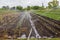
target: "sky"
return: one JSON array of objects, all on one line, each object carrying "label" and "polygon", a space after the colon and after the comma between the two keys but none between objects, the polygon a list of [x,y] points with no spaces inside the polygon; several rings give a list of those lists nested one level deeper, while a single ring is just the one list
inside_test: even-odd
[{"label": "sky", "polygon": [[[31,6],[39,5],[39,6],[43,5],[41,4],[44,3],[44,6],[48,6],[48,2],[53,0],[0,0],[0,7],[4,6],[8,6],[7,5],[11,7],[15,6],[19,6],[19,5],[24,7]],[[60,0],[58,0],[59,2],[60,5]]]}]

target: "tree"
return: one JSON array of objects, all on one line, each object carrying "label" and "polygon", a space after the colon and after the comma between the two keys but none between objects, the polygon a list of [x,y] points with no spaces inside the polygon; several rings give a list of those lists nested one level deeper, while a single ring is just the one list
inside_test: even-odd
[{"label": "tree", "polygon": [[33,6],[32,9],[37,10],[41,8],[38,6]]},{"label": "tree", "polygon": [[30,6],[27,6],[27,10],[30,10]]},{"label": "tree", "polygon": [[2,9],[9,9],[9,6],[2,6]]},{"label": "tree", "polygon": [[21,6],[17,6],[16,9],[21,10],[24,8]]},{"label": "tree", "polygon": [[57,0],[53,0],[53,6],[56,7],[60,4],[59,3]]},{"label": "tree", "polygon": [[53,6],[52,2],[49,2],[48,4],[48,8],[52,8]]},{"label": "tree", "polygon": [[52,8],[57,8],[55,7],[59,6],[59,2],[57,0],[53,0],[53,1],[48,3],[49,6],[47,7]]},{"label": "tree", "polygon": [[11,10],[15,10],[17,8],[15,6],[11,8]]}]

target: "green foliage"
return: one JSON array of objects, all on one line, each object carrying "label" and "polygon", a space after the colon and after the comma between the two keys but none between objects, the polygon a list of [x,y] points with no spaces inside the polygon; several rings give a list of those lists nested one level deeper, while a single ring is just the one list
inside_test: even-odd
[{"label": "green foliage", "polygon": [[29,6],[27,6],[27,10],[30,10],[31,7]]},{"label": "green foliage", "polygon": [[35,10],[37,10],[41,8],[38,6],[32,6],[31,8]]},{"label": "green foliage", "polygon": [[48,5],[49,5],[48,8],[52,8],[54,6],[50,5],[53,3],[49,2]]},{"label": "green foliage", "polygon": [[40,10],[44,10],[45,8],[44,7],[40,7]]},{"label": "green foliage", "polygon": [[21,10],[24,8],[21,6],[17,6],[16,9]]},{"label": "green foliage", "polygon": [[51,8],[57,8],[55,7],[59,6],[59,1],[55,0],[54,0],[53,1],[48,3],[48,7]]},{"label": "green foliage", "polygon": [[9,9],[9,6],[2,6],[2,9]]},{"label": "green foliage", "polygon": [[53,7],[57,7],[59,3],[57,0],[55,1],[53,1]]},{"label": "green foliage", "polygon": [[15,11],[15,7],[10,8],[13,10],[14,9]]}]

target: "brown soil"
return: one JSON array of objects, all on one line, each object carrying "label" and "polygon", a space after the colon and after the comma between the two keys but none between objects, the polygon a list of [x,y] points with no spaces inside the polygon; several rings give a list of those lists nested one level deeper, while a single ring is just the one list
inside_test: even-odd
[{"label": "brown soil", "polygon": [[[31,27],[31,25],[29,21],[29,20],[24,19],[21,27],[18,25],[18,23],[21,19],[20,20],[21,16],[20,14],[5,14],[7,15],[1,15],[3,16],[1,21],[0,19],[0,37],[5,37],[3,36],[7,34],[8,36],[12,36],[16,35],[16,37],[20,36],[25,33],[27,36],[27,38]],[[51,37],[60,37],[60,21],[55,20],[47,17],[35,14],[32,14],[31,12],[32,20],[33,20],[37,30],[41,37],[45,36],[49,37],[53,36]],[[31,33],[34,34],[33,37],[35,34],[33,33],[35,32]],[[18,27],[17,28],[17,26],[18,26]],[[32,35],[31,35],[31,36],[32,36]]]}]

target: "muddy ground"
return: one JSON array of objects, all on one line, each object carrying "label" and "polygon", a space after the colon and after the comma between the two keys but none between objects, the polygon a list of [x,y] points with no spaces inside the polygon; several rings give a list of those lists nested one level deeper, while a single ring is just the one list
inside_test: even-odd
[{"label": "muddy ground", "polygon": [[[22,12],[18,14],[7,14],[9,15],[5,14],[7,15],[2,15],[2,19],[0,21],[0,37],[6,37],[11,36],[15,38],[21,36],[22,34],[26,34],[26,37],[28,37],[31,26],[31,25],[28,19],[24,19],[22,24],[20,25],[19,26],[19,22],[21,19],[21,15],[22,17],[24,12]],[[33,21],[38,32],[41,37],[45,37],[43,36],[50,37],[60,37],[60,21],[55,20],[47,17],[35,14],[31,13],[30,12],[32,19],[31,20]],[[35,36],[34,30],[31,35],[31,36]]]}]

